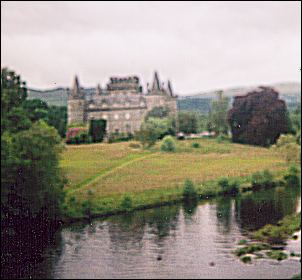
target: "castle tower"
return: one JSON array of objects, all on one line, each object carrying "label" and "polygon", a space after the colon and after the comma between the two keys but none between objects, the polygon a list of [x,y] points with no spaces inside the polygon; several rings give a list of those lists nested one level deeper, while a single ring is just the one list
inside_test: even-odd
[{"label": "castle tower", "polygon": [[100,96],[102,94],[102,90],[100,86],[100,84],[98,84],[96,88],[95,94],[96,96]]},{"label": "castle tower", "polygon": [[173,92],[170,80],[168,80],[167,87],[168,93],[170,97],[173,97],[173,95],[174,97]]},{"label": "castle tower", "polygon": [[155,70],[153,82],[151,90],[153,92],[159,92],[161,88],[160,87],[160,83],[158,75],[158,74]]},{"label": "castle tower", "polygon": [[86,102],[84,94],[80,87],[79,83],[78,78],[79,77],[75,76],[73,86],[68,95],[68,124],[84,123],[86,121],[85,114],[86,106]]}]

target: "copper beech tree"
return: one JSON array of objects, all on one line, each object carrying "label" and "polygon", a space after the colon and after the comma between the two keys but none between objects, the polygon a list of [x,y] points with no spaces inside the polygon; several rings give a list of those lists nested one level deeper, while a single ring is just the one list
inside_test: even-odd
[{"label": "copper beech tree", "polygon": [[288,132],[289,130],[289,118],[285,102],[279,98],[279,93],[272,88],[268,87],[259,87],[257,90],[249,92],[247,95],[234,97],[233,106],[229,111],[227,118],[229,124],[231,128],[233,142],[250,144],[253,145],[268,146],[276,142],[279,136]]}]

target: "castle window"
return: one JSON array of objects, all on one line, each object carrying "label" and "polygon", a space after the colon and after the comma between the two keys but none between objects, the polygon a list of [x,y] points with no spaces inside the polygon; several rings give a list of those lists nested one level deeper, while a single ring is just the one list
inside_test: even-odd
[{"label": "castle window", "polygon": [[145,104],[142,100],[142,102],[140,102],[140,106],[143,107],[145,106]]},{"label": "castle window", "polygon": [[127,113],[126,112],[125,117],[128,121],[130,119],[130,115],[131,114]]},{"label": "castle window", "polygon": [[107,120],[108,118],[108,116],[107,115],[103,115],[102,118],[102,119]]},{"label": "castle window", "polygon": [[119,119],[119,115],[117,114],[115,114],[114,117],[115,120],[118,120]]}]

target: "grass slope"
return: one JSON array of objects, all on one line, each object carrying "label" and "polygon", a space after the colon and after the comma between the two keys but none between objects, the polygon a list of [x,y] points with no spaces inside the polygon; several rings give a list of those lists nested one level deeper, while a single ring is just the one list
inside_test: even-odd
[{"label": "grass slope", "polygon": [[[109,144],[100,144],[73,146],[68,146],[63,154],[61,164],[69,180],[69,184],[65,187],[67,192],[66,205],[68,216],[79,216],[79,206],[89,198],[94,212],[102,214],[115,211],[119,207],[123,194],[130,194],[136,207],[166,202],[180,199],[184,180],[188,178],[199,185],[199,193],[202,194],[206,188],[208,193],[211,188],[211,181],[224,176],[231,177],[244,177],[256,171],[267,169],[277,172],[287,169],[283,160],[271,151],[265,148],[234,144],[228,142],[218,143],[214,140],[206,139],[177,141],[177,153],[165,153],[160,151],[160,143],[150,150],[132,149],[128,142]],[[200,143],[200,148],[191,148],[192,142]]]}]

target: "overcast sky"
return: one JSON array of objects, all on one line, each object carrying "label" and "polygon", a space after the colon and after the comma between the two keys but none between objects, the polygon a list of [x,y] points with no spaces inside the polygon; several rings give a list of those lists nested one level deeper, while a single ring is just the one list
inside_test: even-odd
[{"label": "overcast sky", "polygon": [[45,89],[59,86],[70,87],[74,75],[78,74],[81,85],[88,87],[100,83],[103,87],[111,76],[138,75],[144,84],[152,79],[154,70],[158,70],[161,80],[171,79],[175,91],[181,95],[225,87],[249,85],[288,81],[300,81],[301,41],[301,5],[300,1],[284,2],[125,2],[11,2],[1,1],[1,66],[8,66],[20,74],[30,87]]}]

